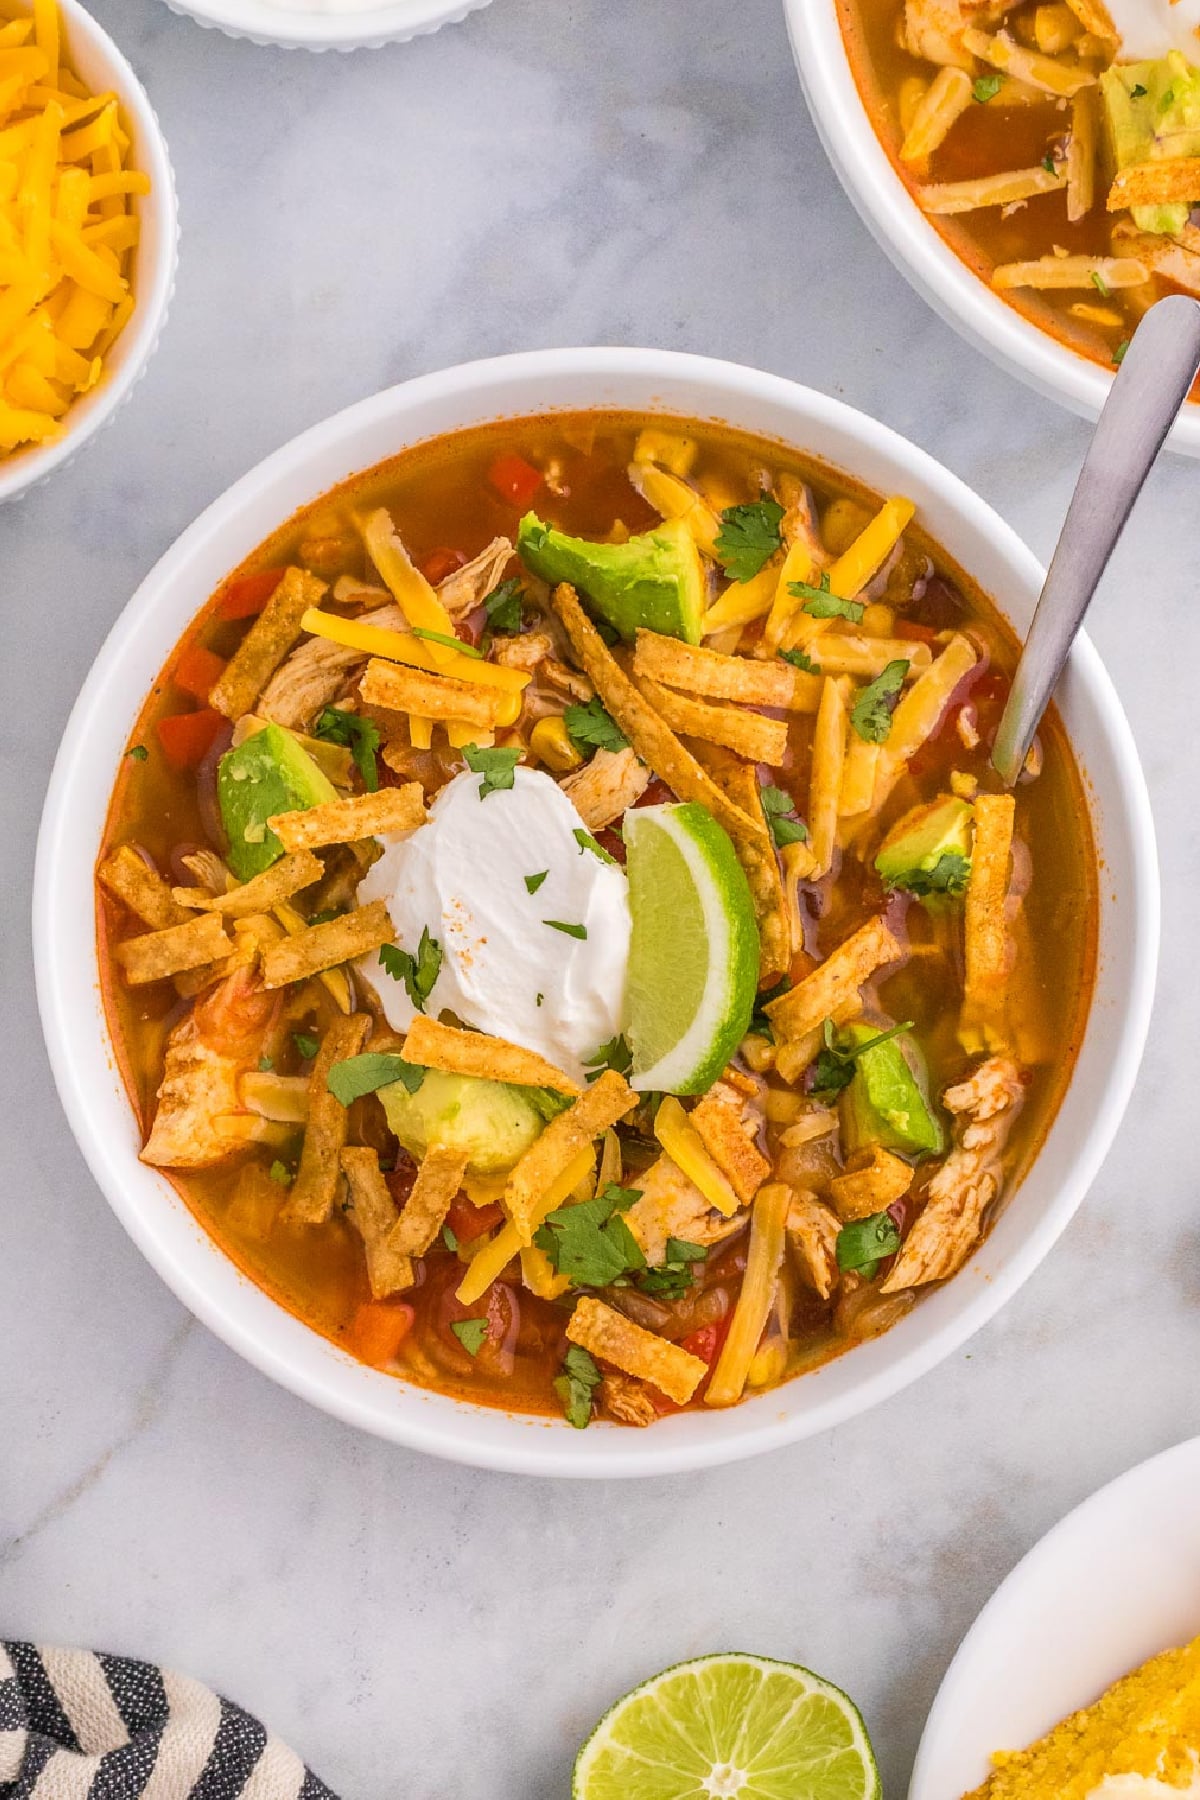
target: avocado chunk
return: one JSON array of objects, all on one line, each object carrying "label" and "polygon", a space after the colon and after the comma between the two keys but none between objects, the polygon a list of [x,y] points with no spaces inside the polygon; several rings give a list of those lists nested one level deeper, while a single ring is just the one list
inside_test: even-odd
[{"label": "avocado chunk", "polygon": [[530,512],[519,523],[517,550],[530,571],[550,583],[569,582],[590,602],[592,609],[625,640],[632,641],[639,626],[698,645],[706,599],[706,580],[696,542],[681,520],[670,520],[621,544],[595,543],[571,537],[547,525]]},{"label": "avocado chunk", "polygon": [[218,767],[217,790],[220,813],[229,846],[228,861],[235,876],[243,882],[266,869],[284,853],[282,844],[266,823],[274,815],[308,808],[338,798],[333,785],[287,729],[271,723],[246,739],[222,758]]},{"label": "avocado chunk", "polygon": [[434,1143],[468,1155],[470,1169],[480,1175],[506,1173],[543,1131],[544,1117],[541,1108],[523,1089],[489,1080],[428,1069],[414,1094],[400,1081],[378,1089],[389,1126],[406,1151],[419,1160]]},{"label": "avocado chunk", "polygon": [[[848,1155],[875,1144],[912,1155],[940,1154],[945,1144],[944,1131],[908,1058],[919,1058],[914,1040],[907,1033],[863,1050],[856,1059],[854,1076],[839,1098],[843,1151]],[[879,1033],[871,1026],[851,1025],[842,1033],[842,1041],[849,1046],[865,1043]]]},{"label": "avocado chunk", "polygon": [[[1162,59],[1113,65],[1101,78],[1109,145],[1118,172],[1141,163],[1200,157],[1200,70],[1190,64],[1177,50]],[[1177,236],[1187,224],[1190,202],[1132,208],[1132,218],[1140,231]],[[1200,183],[1191,200],[1200,200]]]},{"label": "avocado chunk", "polygon": [[912,809],[888,831],[876,856],[874,866],[888,888],[901,888],[921,898],[938,895],[961,896],[965,891],[970,875],[973,828],[973,808],[957,796],[947,795]]}]

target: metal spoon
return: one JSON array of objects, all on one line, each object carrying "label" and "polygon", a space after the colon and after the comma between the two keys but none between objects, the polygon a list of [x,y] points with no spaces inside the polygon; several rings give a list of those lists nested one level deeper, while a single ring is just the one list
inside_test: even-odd
[{"label": "metal spoon", "polygon": [[1084,616],[1152,466],[1200,370],[1200,303],[1178,294],[1156,303],[1140,322],[1114,380],[1082,468],[1015,675],[993,748],[992,763],[1007,787],[1015,783]]}]

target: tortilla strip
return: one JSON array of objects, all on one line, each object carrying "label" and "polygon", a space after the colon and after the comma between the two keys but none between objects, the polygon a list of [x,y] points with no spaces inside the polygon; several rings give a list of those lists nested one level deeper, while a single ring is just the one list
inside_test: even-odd
[{"label": "tortilla strip", "polygon": [[214,961],[230,952],[234,947],[219,916],[206,912],[179,925],[127,939],[116,946],[114,954],[122,968],[129,985],[143,985]]},{"label": "tortilla strip", "polygon": [[972,1054],[1007,1050],[1009,1041],[1006,1017],[1006,994],[1013,961],[1013,945],[1008,928],[1007,905],[1015,808],[1013,796],[979,793],[975,802],[975,823],[971,867],[964,907],[965,945],[964,995],[958,1035],[961,1045]]},{"label": "tortilla strip", "polygon": [[1020,80],[1059,98],[1070,98],[1082,89],[1096,83],[1096,73],[1085,68],[1060,62],[1039,52],[1023,48],[1004,30],[992,36],[974,29],[966,29],[961,36],[967,51],[994,67]]},{"label": "tortilla strip", "polygon": [[565,1330],[568,1339],[598,1358],[635,1377],[646,1380],[679,1405],[687,1404],[708,1372],[706,1361],[648,1331],[596,1298],[584,1297],[578,1301]]},{"label": "tortilla strip", "polygon": [[360,1053],[370,1032],[372,1020],[368,1013],[358,1013],[336,1017],[325,1030],[309,1079],[309,1112],[297,1174],[281,1216],[290,1224],[321,1224],[329,1217],[336,1195],[341,1170],[340,1157],[345,1147],[349,1114],[328,1087],[328,1074],[334,1064]]},{"label": "tortilla strip", "polygon": [[467,1153],[435,1144],[430,1146],[421,1162],[416,1180],[405,1205],[388,1238],[388,1246],[392,1252],[409,1256],[424,1256],[436,1239],[453,1201],[460,1190],[468,1159]]},{"label": "tortilla strip", "polygon": [[1153,206],[1195,202],[1200,196],[1200,157],[1166,158],[1134,164],[1118,172],[1108,195],[1107,210],[1113,212],[1139,206]]},{"label": "tortilla strip", "polygon": [[608,710],[632,744],[640,759],[658,775],[682,801],[695,801],[707,807],[735,840],[755,837],[754,821],[727,798],[638,690],[611,653],[584,612],[573,589],[566,583],[556,588],[551,599],[582,666]]},{"label": "tortilla strip", "polygon": [[920,162],[928,158],[944,141],[953,125],[972,103],[973,83],[964,70],[950,67],[943,67],[923,95],[913,115],[900,150],[901,161]]},{"label": "tortilla strip", "polygon": [[255,620],[208,696],[208,704],[232,721],[250,711],[272,675],[301,636],[301,620],[308,607],[318,605],[326,590],[325,584],[305,570],[293,567],[288,568],[259,617]]},{"label": "tortilla strip", "polygon": [[[796,1037],[787,1039],[778,1045],[775,1057],[775,1068],[781,1079],[792,1084],[798,1081],[823,1047],[823,1033],[824,1019],[819,1025]],[[841,1027],[858,1018],[863,1010],[863,999],[856,987],[827,1015],[835,1026]]]},{"label": "tortilla strip", "polygon": [[307,849],[283,857],[251,879],[225,892],[214,894],[203,888],[173,888],[173,897],[180,906],[202,911],[220,913],[231,918],[244,917],[267,911],[320,880],[324,873],[322,862]]},{"label": "tortilla strip", "polygon": [[835,1016],[837,1010],[848,1002],[877,969],[904,956],[903,944],[894,936],[882,915],[867,921],[795,987],[768,1004],[764,1010],[778,1038],[795,1040],[820,1027],[826,1017]]},{"label": "tortilla strip", "polygon": [[348,1214],[363,1238],[369,1282],[373,1298],[382,1299],[397,1291],[412,1287],[414,1280],[413,1259],[391,1247],[389,1236],[397,1221],[397,1208],[380,1169],[377,1152],[371,1148],[355,1146],[342,1150],[340,1162],[350,1190],[351,1204]]},{"label": "tortilla strip", "polygon": [[412,831],[425,821],[423,789],[419,783],[409,783],[399,787],[386,788],[271,817],[268,824],[288,852],[360,841],[374,835]]},{"label": "tortilla strip", "polygon": [[691,1112],[689,1119],[711,1157],[728,1180],[739,1200],[748,1204],[771,1171],[771,1164],[759,1149],[753,1137],[745,1131],[741,1107],[719,1096],[715,1091],[705,1096]]},{"label": "tortilla strip", "polygon": [[163,877],[145,861],[130,844],[122,844],[97,868],[98,879],[111,895],[120,901],[154,932],[187,922],[190,914],[173,899],[170,887]]},{"label": "tortilla strip", "polygon": [[815,725],[812,750],[808,823],[813,861],[812,879],[820,879],[829,873],[837,840],[838,811],[843,779],[848,728],[847,712],[841,682],[827,675]]},{"label": "tortilla strip", "polygon": [[645,698],[653,705],[660,718],[673,730],[688,736],[720,744],[753,763],[781,764],[786,753],[788,729],[786,720],[770,718],[729,705],[716,705],[678,693],[647,677],[639,677],[637,684]]},{"label": "tortilla strip", "polygon": [[1100,131],[1096,89],[1088,89],[1075,96],[1071,104],[1071,126],[1067,144],[1066,164],[1067,182],[1067,209],[1069,222],[1076,223],[1087,215],[1094,206],[1098,142]]},{"label": "tortilla strip", "polygon": [[498,1037],[445,1025],[418,1013],[409,1028],[400,1053],[407,1061],[421,1066],[519,1086],[546,1087],[577,1098],[584,1090],[552,1063],[536,1053]]},{"label": "tortilla strip", "polygon": [[734,655],[726,655],[639,628],[633,666],[634,676],[646,677],[693,694],[752,705],[776,707],[799,712],[815,712],[820,699],[820,679],[781,660],[765,661]]},{"label": "tortilla strip", "polygon": [[309,927],[298,935],[286,937],[266,951],[263,960],[263,978],[266,988],[278,988],[330,969],[392,941],[395,935],[395,928],[384,901],[377,900],[346,915]]},{"label": "tortilla strip", "polygon": [[755,823],[754,836],[734,836],[734,848],[750,887],[760,939],[759,986],[770,987],[789,972],[791,957],[791,932],[779,862],[762,805],[757,769],[726,750],[702,745],[697,750],[704,767],[727,798]]},{"label": "tortilla strip", "polygon": [[483,729],[491,729],[511,721],[514,696],[497,689],[486,688],[448,676],[437,675],[373,657],[368,663],[360,684],[360,693],[365,705],[441,721],[459,721]]},{"label": "tortilla strip", "polygon": [[540,1195],[563,1170],[603,1132],[636,1107],[639,1099],[619,1073],[608,1069],[566,1110],[552,1119],[538,1139],[525,1151],[511,1171],[505,1192],[505,1203],[522,1245],[531,1244],[536,1226],[536,1210]]}]

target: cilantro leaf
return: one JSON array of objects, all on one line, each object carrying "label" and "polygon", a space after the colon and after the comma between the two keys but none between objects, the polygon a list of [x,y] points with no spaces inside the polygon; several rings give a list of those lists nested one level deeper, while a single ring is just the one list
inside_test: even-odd
[{"label": "cilantro leaf", "polygon": [[855,731],[865,741],[878,744],[886,741],[891,731],[892,715],[909,668],[908,660],[897,659],[888,663],[878,677],[862,689],[851,710],[850,720]]},{"label": "cilantro leaf", "polygon": [[918,897],[939,894],[961,896],[966,890],[970,876],[971,866],[969,859],[956,852],[945,852],[939,858],[932,870],[912,870],[890,880],[885,884],[890,888],[900,888]]},{"label": "cilantro leaf", "polygon": [[361,776],[368,792],[378,792],[379,782],[376,755],[381,742],[379,730],[370,718],[340,708],[326,707],[321,713],[313,729],[314,737],[350,748],[353,761]]},{"label": "cilantro leaf", "polygon": [[646,1258],[621,1214],[640,1198],[640,1190],[623,1188],[611,1183],[591,1201],[565,1205],[550,1213],[535,1235],[534,1242],[543,1250],[555,1271],[566,1275],[574,1286],[603,1288],[626,1274],[646,1269]]},{"label": "cilantro leaf", "polygon": [[459,1241],[457,1235],[448,1223],[443,1225],[441,1232],[442,1240],[447,1250],[453,1253],[457,1253],[459,1246]]},{"label": "cilantro leaf", "polygon": [[470,1356],[476,1356],[488,1336],[488,1319],[484,1317],[450,1321],[450,1328]]},{"label": "cilantro leaf", "polygon": [[1112,290],[1100,270],[1092,270],[1091,279],[1093,284],[1102,298],[1110,298]]},{"label": "cilantro leaf", "polygon": [[521,754],[520,748],[514,747],[480,748],[472,743],[464,747],[464,756],[469,769],[483,777],[480,786],[480,800],[484,799],[491,793],[514,788],[514,771]]},{"label": "cilantro leaf", "polygon": [[282,1186],[290,1186],[294,1178],[293,1173],[283,1161],[276,1159],[272,1163],[268,1172],[271,1180]]},{"label": "cilantro leaf", "polygon": [[685,1240],[669,1237],[666,1242],[663,1264],[644,1272],[637,1280],[640,1291],[669,1300],[681,1299],[694,1282],[694,1274],[690,1264],[706,1260],[707,1247]]},{"label": "cilantro leaf", "polygon": [[588,1082],[596,1080],[607,1068],[624,1075],[629,1073],[632,1066],[632,1053],[623,1035],[617,1035],[601,1046],[591,1055],[583,1060]]},{"label": "cilantro leaf", "polygon": [[568,1349],[564,1358],[562,1373],[554,1379],[553,1385],[563,1404],[565,1416],[569,1424],[578,1429],[586,1428],[591,1419],[594,1392],[603,1380],[600,1371],[589,1353],[580,1346],[572,1345]]},{"label": "cilantro leaf", "polygon": [[436,982],[443,959],[443,952],[439,942],[431,937],[428,928],[424,926],[415,957],[395,944],[380,947],[379,962],[390,977],[403,982],[411,1002],[416,1009],[422,1012]]},{"label": "cilantro leaf", "polygon": [[355,1100],[399,1080],[411,1095],[419,1089],[425,1077],[425,1069],[406,1060],[399,1055],[379,1052],[368,1052],[332,1064],[327,1077],[328,1091],[344,1106],[348,1106]]},{"label": "cilantro leaf", "polygon": [[317,1055],[320,1045],[319,1037],[314,1034],[295,1031],[292,1035],[294,1044],[302,1058],[310,1060]]},{"label": "cilantro leaf", "polygon": [[802,612],[814,618],[825,620],[841,616],[854,623],[861,622],[865,609],[864,603],[843,598],[830,592],[828,574],[822,574],[819,587],[799,581],[788,583],[788,593],[803,600]]},{"label": "cilantro leaf", "polygon": [[856,1270],[868,1282],[876,1274],[880,1260],[896,1253],[901,1245],[900,1231],[892,1215],[885,1211],[853,1221],[841,1229],[836,1240],[835,1255],[840,1270]]},{"label": "cilantro leaf", "polygon": [[832,1020],[826,1017],[823,1026],[824,1047],[814,1061],[811,1092],[816,1098],[828,1100],[835,1098],[853,1079],[858,1058],[869,1051],[912,1029],[913,1021],[905,1021],[856,1044],[851,1038],[839,1036]]},{"label": "cilantro leaf", "polygon": [[270,1056],[264,1054],[260,1058],[258,1064],[258,1072],[272,1072],[275,1066],[274,1061]]},{"label": "cilantro leaf", "polygon": [[720,514],[721,526],[715,542],[717,555],[728,575],[736,582],[744,583],[752,579],[781,547],[781,525],[785,509],[775,501],[765,496],[754,502],[728,507]]},{"label": "cilantro leaf", "polygon": [[566,707],[563,716],[563,723],[569,735],[577,747],[604,749],[615,751],[628,747],[629,741],[597,696],[585,704],[577,703]]},{"label": "cilantro leaf", "polygon": [[1130,340],[1126,339],[1119,343],[1114,353],[1113,358],[1114,366],[1120,367],[1130,347]]},{"label": "cilantro leaf", "polygon": [[575,923],[549,919],[545,919],[541,922],[547,926],[573,938],[580,940],[586,940],[588,936],[587,927],[581,923]]},{"label": "cilantro leaf", "polygon": [[494,631],[507,634],[519,633],[522,623],[522,606],[524,591],[517,578],[510,578],[498,585],[483,603],[489,624]]},{"label": "cilantro leaf", "polygon": [[749,1033],[765,1037],[769,1042],[774,1042],[773,1028],[764,1010],[768,1004],[790,990],[791,984],[786,977],[781,977],[773,986],[758,993],[756,997],[755,1006],[748,1029]]},{"label": "cilantro leaf", "polygon": [[524,883],[529,894],[535,894],[547,878],[549,871],[548,869],[524,877]]},{"label": "cilantro leaf", "polygon": [[515,1089],[527,1098],[544,1122],[548,1123],[560,1113],[568,1109],[574,1103],[571,1097],[549,1087],[523,1085]]},{"label": "cilantro leaf", "polygon": [[804,672],[815,674],[819,674],[820,670],[807,653],[800,649],[781,650],[777,653],[781,659]]},{"label": "cilantro leaf", "polygon": [[149,753],[147,747],[142,744],[135,744],[129,748],[126,753],[129,758],[139,762],[145,762],[148,758]]},{"label": "cilantro leaf", "polygon": [[972,88],[972,96],[975,102],[981,104],[986,104],[995,98],[999,93],[1003,85],[1003,76],[999,74],[987,74],[976,79]]},{"label": "cilantro leaf", "polygon": [[806,841],[809,836],[807,826],[795,816],[795,803],[788,793],[776,786],[766,785],[760,789],[760,800],[776,846],[781,848],[792,843]]},{"label": "cilantro leaf", "polygon": [[454,635],[444,634],[431,629],[417,626],[409,626],[410,635],[419,639],[428,640],[457,651],[468,657],[483,661],[483,651]]},{"label": "cilantro leaf", "polygon": [[603,862],[612,865],[616,866],[616,859],[599,844],[595,838],[585,828],[574,828],[573,836],[579,847],[581,855],[584,851],[589,851]]}]

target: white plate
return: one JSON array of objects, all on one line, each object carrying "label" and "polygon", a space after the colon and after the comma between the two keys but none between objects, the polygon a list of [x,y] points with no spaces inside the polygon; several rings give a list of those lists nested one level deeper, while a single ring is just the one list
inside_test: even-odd
[{"label": "white plate", "polygon": [[1140,1465],[1095,1494],[1053,1528],[1004,1581],[965,1638],[941,1686],[922,1736],[908,1800],[958,1800],[986,1779],[993,1750],[1026,1747],[1071,1712],[1094,1701],[1114,1681],[1160,1651],[1187,1643],[1200,1633],[1200,1438],[1193,1439]]}]

